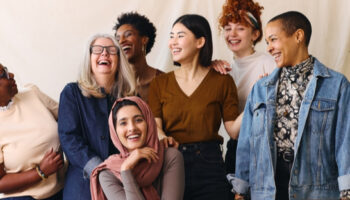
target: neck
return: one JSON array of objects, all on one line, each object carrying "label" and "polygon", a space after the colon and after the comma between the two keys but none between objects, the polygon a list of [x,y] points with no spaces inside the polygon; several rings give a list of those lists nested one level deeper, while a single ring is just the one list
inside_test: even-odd
[{"label": "neck", "polygon": [[304,49],[299,50],[296,55],[295,58],[296,58],[294,64],[291,66],[294,66],[301,63],[306,60],[309,56],[309,54],[307,48],[302,48]]},{"label": "neck", "polygon": [[202,75],[202,72],[204,72],[208,70],[208,69],[202,66],[198,63],[198,59],[194,59],[194,61],[190,63],[181,63],[181,67],[178,70],[182,77],[188,80],[194,79],[197,77]]},{"label": "neck", "polygon": [[94,76],[96,81],[99,86],[104,88],[107,94],[110,94],[111,90],[115,80],[114,76],[108,75],[102,75],[96,76],[96,75]]},{"label": "neck", "polygon": [[251,55],[255,52],[254,48],[250,48],[245,51],[242,51],[234,52],[234,58],[243,58]]}]

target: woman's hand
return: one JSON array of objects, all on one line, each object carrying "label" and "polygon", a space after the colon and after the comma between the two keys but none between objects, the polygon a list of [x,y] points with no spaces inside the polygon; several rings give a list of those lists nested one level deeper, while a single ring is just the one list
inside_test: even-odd
[{"label": "woman's hand", "polygon": [[231,68],[229,63],[227,61],[221,60],[213,60],[211,64],[211,67],[216,71],[222,74],[226,74],[225,75],[230,71],[233,69]]},{"label": "woman's hand", "polygon": [[148,147],[143,147],[145,148],[136,149],[131,152],[129,156],[123,163],[121,167],[121,171],[132,170],[137,164],[141,159],[146,159],[149,163],[153,162],[157,162],[159,159],[159,158],[156,151],[152,148]]},{"label": "woman's hand", "polygon": [[39,166],[42,172],[47,176],[48,176],[58,171],[58,169],[62,168],[63,166],[63,160],[61,154],[58,152],[54,152],[52,148],[51,150],[46,153],[40,163]]},{"label": "woman's hand", "polygon": [[164,137],[159,141],[162,143],[163,143],[165,148],[172,147],[173,147],[177,149],[179,145],[179,143],[172,137]]},{"label": "woman's hand", "polygon": [[245,199],[244,196],[237,194],[236,193],[234,199],[237,200],[244,200]]}]

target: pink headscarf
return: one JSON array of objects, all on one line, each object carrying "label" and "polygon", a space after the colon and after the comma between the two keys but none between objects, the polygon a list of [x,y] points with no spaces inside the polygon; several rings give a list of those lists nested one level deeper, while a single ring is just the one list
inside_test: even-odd
[{"label": "pink headscarf", "polygon": [[[144,146],[150,147],[155,149],[158,153],[159,158],[158,162],[154,163],[153,162],[149,163],[145,160],[142,160],[132,171],[135,178],[142,191],[142,192],[146,199],[158,200],[160,198],[156,190],[152,184],[158,176],[161,170],[163,162],[164,151],[164,147],[160,143],[158,139],[156,122],[150,109],[146,103],[138,97],[125,97],[117,100],[113,105],[112,109],[119,103],[124,100],[128,100],[132,101],[136,103],[140,109],[144,117],[147,124],[147,132],[146,141]],[[113,122],[113,117],[112,111],[109,117],[109,125],[110,133],[112,141],[115,146],[121,153],[112,155],[106,160],[93,170],[92,174],[90,178],[90,184],[91,194],[92,200],[103,200],[107,199],[104,194],[100,185],[98,177],[99,172],[105,169],[109,169],[117,178],[121,180],[121,165],[129,155],[129,153],[125,147],[121,143],[117,135]]]}]

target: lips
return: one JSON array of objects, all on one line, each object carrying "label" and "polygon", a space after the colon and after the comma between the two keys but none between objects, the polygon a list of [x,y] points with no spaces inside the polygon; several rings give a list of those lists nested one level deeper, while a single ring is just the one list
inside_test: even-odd
[{"label": "lips", "polygon": [[234,40],[229,40],[229,43],[233,45],[236,45],[240,43],[241,41],[242,40],[232,39]]},{"label": "lips", "polygon": [[278,62],[279,61],[281,57],[281,53],[279,52],[275,53],[270,54],[274,57],[275,62]]},{"label": "lips", "polygon": [[125,54],[126,53],[130,52],[131,48],[132,50],[132,45],[128,44],[126,45],[122,45],[122,47],[121,47]]},{"label": "lips", "polygon": [[128,134],[126,138],[129,140],[133,140],[131,141],[136,140],[137,140],[142,136],[139,134],[130,134],[129,136]]}]

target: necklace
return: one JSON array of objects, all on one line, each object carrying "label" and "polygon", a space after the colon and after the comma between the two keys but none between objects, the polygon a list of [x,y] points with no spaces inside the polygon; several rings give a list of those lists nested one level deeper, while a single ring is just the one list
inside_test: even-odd
[{"label": "necklace", "polygon": [[0,106],[0,111],[5,111],[9,110],[11,106],[13,103],[13,102],[11,99],[9,103],[7,104],[9,105],[4,106]]}]

